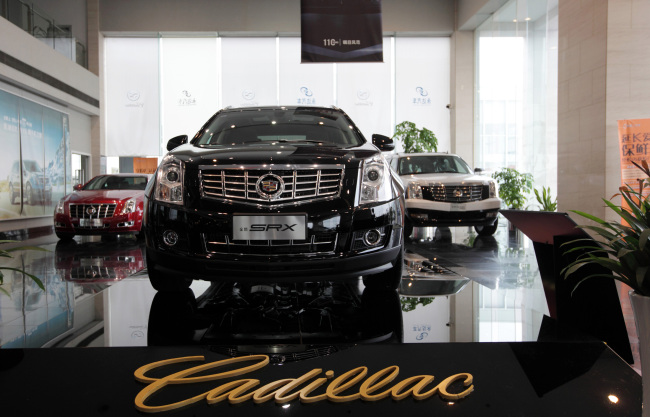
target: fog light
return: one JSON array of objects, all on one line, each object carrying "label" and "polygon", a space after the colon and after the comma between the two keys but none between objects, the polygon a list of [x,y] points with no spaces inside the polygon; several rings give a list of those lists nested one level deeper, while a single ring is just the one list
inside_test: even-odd
[{"label": "fog light", "polygon": [[174,246],[178,241],[178,235],[175,231],[171,230],[166,230],[168,231],[163,232],[163,240],[166,245],[170,246]]},{"label": "fog light", "polygon": [[371,229],[367,231],[366,231],[363,236],[364,242],[367,246],[374,246],[380,242],[381,238],[381,234],[379,230],[375,229]]}]

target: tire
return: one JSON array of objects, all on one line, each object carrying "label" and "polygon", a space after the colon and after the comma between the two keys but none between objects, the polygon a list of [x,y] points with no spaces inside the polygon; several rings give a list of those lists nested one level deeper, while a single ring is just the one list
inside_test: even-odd
[{"label": "tire", "polygon": [[146,257],[148,274],[152,287],[159,292],[180,292],[188,289],[192,282],[192,278],[182,278],[166,274],[155,269],[155,264],[148,254]]},{"label": "tire", "polygon": [[399,255],[391,268],[380,273],[366,276],[363,277],[363,282],[366,288],[373,290],[380,290],[384,289],[395,290],[398,288],[402,278],[404,263],[404,249],[402,245]]},{"label": "tire", "polygon": [[14,188],[13,183],[9,185],[10,191],[10,202],[12,205],[16,204],[15,201],[16,197],[16,193],[14,192]]},{"label": "tire", "polygon": [[28,183],[26,186],[25,191],[26,197],[27,195],[27,200],[26,204],[30,205],[34,205],[34,197],[32,188],[30,184]]},{"label": "tire", "polygon": [[479,236],[492,236],[496,232],[498,225],[498,217],[497,219],[492,226],[475,226],[475,230]]},{"label": "tire", "polygon": [[73,234],[75,233],[68,233],[55,231],[56,236],[61,240],[68,241],[72,240],[75,235]]}]

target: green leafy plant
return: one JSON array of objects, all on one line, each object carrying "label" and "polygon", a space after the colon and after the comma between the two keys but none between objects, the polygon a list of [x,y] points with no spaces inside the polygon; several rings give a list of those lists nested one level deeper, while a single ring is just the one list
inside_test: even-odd
[{"label": "green leafy plant", "polygon": [[586,265],[597,264],[612,272],[613,274],[594,273],[582,278],[576,283],[576,287],[585,280],[596,277],[604,277],[616,279],[632,288],[638,294],[650,297],[650,201],[643,194],[643,190],[650,185],[650,171],[647,161],[642,161],[641,165],[634,163],[647,177],[639,181],[639,192],[628,185],[619,188],[620,192],[611,198],[622,196],[624,204],[619,206],[603,198],[604,203],[625,222],[607,221],[581,211],[571,211],[596,223],[596,225],[583,225],[579,227],[593,232],[603,239],[599,247],[594,246],[592,238],[578,239],[566,244],[575,244],[579,245],[566,251],[567,254],[573,252],[580,253],[577,259],[562,270],[563,277],[567,278],[573,273]]},{"label": "green leafy plant", "polygon": [[[15,271],[25,275],[32,279],[43,291],[45,289],[43,283],[39,278],[32,274],[30,274],[19,268],[10,267],[4,266],[0,266],[0,292],[10,295],[2,286],[4,282],[4,275],[3,270]],[[0,249],[0,258],[13,258],[13,252],[24,250],[30,250],[47,251],[46,249],[34,246],[20,246],[7,249]],[[16,242],[12,240],[0,240],[0,245],[6,245]]]},{"label": "green leafy plant", "polygon": [[504,168],[492,174],[492,178],[498,181],[499,187],[499,196],[503,201],[506,206],[512,209],[519,209],[523,208],[526,201],[526,194],[532,190],[533,179],[532,174],[519,172],[513,168]]},{"label": "green leafy plant", "polygon": [[404,121],[403,122],[395,126],[395,133],[392,138],[394,140],[399,140],[403,145],[404,151],[405,153],[428,152],[437,152],[438,141],[437,138],[433,132],[426,128],[418,129],[415,123]]},{"label": "green leafy plant", "polygon": [[544,211],[553,212],[557,210],[557,199],[551,200],[550,187],[542,187],[542,193],[540,194],[538,190],[534,189],[535,196],[537,201],[540,206],[540,211]]}]

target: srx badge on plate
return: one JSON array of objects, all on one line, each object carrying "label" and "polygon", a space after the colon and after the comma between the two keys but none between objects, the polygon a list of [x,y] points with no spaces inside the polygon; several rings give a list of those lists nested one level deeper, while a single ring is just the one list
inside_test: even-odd
[{"label": "srx badge on plate", "polygon": [[234,240],[305,240],[307,237],[307,214],[271,215],[249,215],[233,214],[233,236]]}]

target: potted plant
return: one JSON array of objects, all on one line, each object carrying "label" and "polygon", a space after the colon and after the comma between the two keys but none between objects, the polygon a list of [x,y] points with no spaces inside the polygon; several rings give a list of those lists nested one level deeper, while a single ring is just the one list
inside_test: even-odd
[{"label": "potted plant", "polygon": [[504,168],[492,174],[492,178],[497,180],[499,187],[499,196],[507,207],[511,209],[522,209],[526,201],[526,197],[525,194],[529,193],[532,189],[533,178],[531,174],[527,173],[521,173],[513,168]]},{"label": "potted plant", "polygon": [[541,193],[536,189],[534,189],[535,196],[538,203],[540,207],[540,211],[556,212],[557,208],[557,199],[552,200],[550,192],[550,187],[542,187],[542,191]]},{"label": "potted plant", "polygon": [[[41,280],[34,275],[30,274],[19,268],[4,266],[0,266],[0,292],[2,292],[9,296],[9,293],[1,286],[4,282],[4,275],[3,270],[7,270],[14,271],[24,274],[30,278],[43,290],[45,289],[43,284]],[[23,250],[36,250],[45,251],[47,250],[39,247],[31,246],[20,246],[7,249],[0,249],[0,258],[13,258],[12,252]],[[5,245],[16,242],[12,240],[0,240],[0,245]]]},{"label": "potted plant", "polygon": [[[623,221],[608,221],[581,211],[572,211],[596,224],[578,226],[589,230],[599,238],[600,248],[594,248],[592,239],[579,239],[569,243],[578,243],[577,247],[570,249],[566,253],[574,252],[583,253],[573,262],[563,269],[562,274],[567,277],[587,264],[597,264],[612,272],[612,274],[596,274],[588,275],[577,282],[576,286],[587,279],[604,277],[613,278],[631,287],[630,296],[638,334],[643,378],[643,397],[645,402],[650,401],[650,198],[644,195],[644,189],[650,186],[650,168],[645,160],[641,164],[633,163],[645,174],[645,178],[639,180],[639,191],[628,185],[619,188],[620,192],[613,197],[621,196],[623,201],[622,205],[617,205],[609,200],[603,199],[608,208],[618,215]],[[643,408],[643,417],[650,417],[650,407],[646,403]]]},{"label": "potted plant", "polygon": [[403,121],[403,122],[395,126],[395,132],[392,138],[394,140],[399,140],[403,145],[404,151],[405,153],[428,152],[437,152],[438,140],[434,133],[430,130],[426,128],[418,129],[415,123],[407,121]]}]

